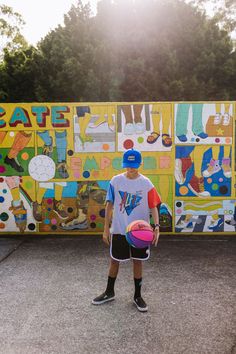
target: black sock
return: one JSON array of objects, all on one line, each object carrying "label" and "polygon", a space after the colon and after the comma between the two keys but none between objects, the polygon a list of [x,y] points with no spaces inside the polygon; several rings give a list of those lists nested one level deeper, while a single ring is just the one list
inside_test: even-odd
[{"label": "black sock", "polygon": [[141,290],[142,282],[142,278],[136,279],[138,278],[134,278],[135,287],[135,291],[134,298],[137,299],[135,298],[141,297]]},{"label": "black sock", "polygon": [[114,292],[114,286],[116,279],[116,277],[112,277],[108,276],[107,287],[105,293],[108,294],[113,294]]}]

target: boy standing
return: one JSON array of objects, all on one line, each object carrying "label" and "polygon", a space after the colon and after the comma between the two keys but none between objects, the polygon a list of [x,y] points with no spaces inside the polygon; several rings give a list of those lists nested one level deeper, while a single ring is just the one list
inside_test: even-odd
[{"label": "boy standing", "polygon": [[[144,312],[148,309],[146,304],[141,295],[142,275],[142,261],[148,259],[150,255],[150,248],[139,249],[130,246],[126,240],[125,235],[127,226],[133,221],[142,219],[149,222],[150,218],[150,210],[154,221],[154,235],[153,244],[157,245],[159,234],[159,217],[157,207],[161,202],[160,197],[157,192],[152,183],[148,178],[140,174],[138,170],[142,162],[142,157],[139,151],[132,149],[126,151],[123,156],[123,168],[126,168],[126,172],[113,177],[110,182],[109,188],[107,193],[106,202],[105,223],[103,235],[103,241],[110,246],[110,252],[111,258],[108,278],[107,287],[104,293],[97,297],[92,302],[95,306],[115,299],[114,286],[118,272],[120,262],[133,259],[133,271],[135,287],[134,302],[139,311]],[[111,230],[111,234],[109,228],[112,220]]]}]

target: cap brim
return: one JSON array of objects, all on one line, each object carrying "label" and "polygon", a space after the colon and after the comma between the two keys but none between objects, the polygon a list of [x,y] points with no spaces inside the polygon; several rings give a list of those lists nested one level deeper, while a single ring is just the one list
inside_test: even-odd
[{"label": "cap brim", "polygon": [[122,163],[122,167],[125,168],[139,168],[140,167],[140,163]]}]

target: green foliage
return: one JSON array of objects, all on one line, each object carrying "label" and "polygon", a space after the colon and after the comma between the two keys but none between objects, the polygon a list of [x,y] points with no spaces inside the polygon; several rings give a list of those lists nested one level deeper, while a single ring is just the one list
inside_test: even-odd
[{"label": "green foliage", "polygon": [[149,0],[101,0],[98,4],[97,15],[92,17],[89,5],[83,5],[80,0],[64,17],[64,26],[59,26],[48,34],[39,44],[37,50],[31,48],[30,52],[23,50],[11,54],[6,51],[3,65],[0,68],[0,73],[5,83],[0,91],[2,101],[24,100],[51,101],[130,101],[163,100],[167,101],[178,100],[218,100],[235,99],[236,57],[232,42],[226,30],[219,29],[217,18],[210,19],[195,6],[188,4],[181,0],[167,0],[163,1]]}]

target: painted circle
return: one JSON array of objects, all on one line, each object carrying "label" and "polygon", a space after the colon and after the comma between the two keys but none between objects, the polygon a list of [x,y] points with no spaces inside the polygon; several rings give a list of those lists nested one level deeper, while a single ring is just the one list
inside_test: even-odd
[{"label": "painted circle", "polygon": [[105,209],[103,209],[99,211],[99,213],[100,217],[104,218],[105,216]]},{"label": "painted circle", "polygon": [[211,188],[213,189],[211,190],[217,191],[219,189],[219,185],[216,183],[214,183]]},{"label": "painted circle", "polygon": [[96,214],[95,216],[94,214],[90,216],[90,218],[92,221],[96,220]]},{"label": "painted circle", "polygon": [[29,190],[27,189],[32,189],[33,187],[33,182],[31,181],[27,181],[25,184],[26,189]]},{"label": "painted circle", "polygon": [[1,176],[0,181],[1,184],[2,182],[3,184],[4,180]]},{"label": "painted circle", "polygon": [[231,138],[227,137],[225,140],[226,145],[227,144],[231,144]]},{"label": "painted circle", "polygon": [[14,132],[10,132],[9,135],[10,137],[14,137],[15,135],[15,133]]},{"label": "painted circle", "polygon": [[5,194],[7,193],[7,190],[5,189],[4,188],[2,192]]},{"label": "painted circle", "polygon": [[89,178],[90,176],[90,172],[88,171],[84,171],[83,174],[84,179],[85,178]]},{"label": "painted circle", "polygon": [[229,214],[233,214],[233,210],[229,210]]},{"label": "painted circle", "polygon": [[0,196],[0,203],[3,203],[5,199],[4,197]]},{"label": "painted circle", "polygon": [[58,228],[57,227],[56,225],[52,225],[51,229],[54,231]]},{"label": "painted circle", "polygon": [[201,140],[198,138],[196,138],[196,142],[199,142]]},{"label": "painted circle", "polygon": [[138,139],[137,140],[139,144],[142,144],[144,142],[144,138],[142,137],[138,137]]},{"label": "painted circle", "polygon": [[212,178],[208,178],[207,181],[208,184],[211,184],[212,182]]},{"label": "painted circle", "polygon": [[0,219],[3,221],[7,221],[9,219],[9,215],[6,213],[4,212],[0,214]]},{"label": "painted circle", "polygon": [[97,227],[102,229],[104,226],[105,225],[101,222],[99,222],[98,224],[97,222]]},{"label": "painted circle", "polygon": [[93,177],[97,178],[99,175],[99,171],[94,170],[92,173]]},{"label": "painted circle", "polygon": [[195,142],[195,139],[193,138],[191,138],[191,142]]},{"label": "painted circle", "polygon": [[0,158],[1,160],[3,156],[1,155],[3,154],[0,154]]},{"label": "painted circle", "polygon": [[47,205],[48,203],[49,205],[53,203],[53,199],[49,198],[47,201]]},{"label": "painted circle", "polygon": [[182,205],[182,203],[180,202],[176,202],[176,206],[179,207],[183,206]]},{"label": "painted circle", "polygon": [[4,173],[6,169],[5,168],[4,166],[0,166],[0,173]]},{"label": "painted circle", "polygon": [[220,183],[223,182],[223,178],[219,178],[219,181]]},{"label": "painted circle", "polygon": [[58,219],[55,218],[51,219],[51,223],[52,225],[56,225],[57,224],[57,220]]},{"label": "painted circle", "polygon": [[25,161],[29,159],[29,154],[26,152],[24,152],[24,154],[23,152],[21,156],[22,160],[26,160]]},{"label": "painted circle", "polygon": [[28,225],[28,229],[32,231],[35,230],[36,226],[34,223],[31,223]]},{"label": "painted circle", "polygon": [[228,187],[224,185],[225,186],[220,186],[219,191],[222,195],[224,195],[228,193]]},{"label": "painted circle", "polygon": [[177,214],[181,214],[182,213],[182,209],[177,209],[176,212]]},{"label": "painted circle", "polygon": [[5,224],[4,223],[0,223],[0,229],[4,229],[5,228]]},{"label": "painted circle", "polygon": [[128,150],[129,149],[133,148],[134,146],[134,142],[130,139],[128,139],[123,142],[123,147]]},{"label": "painted circle", "polygon": [[39,182],[44,182],[54,178],[56,170],[56,167],[54,161],[49,157],[45,155],[37,155],[30,160],[28,167],[29,173],[31,177],[35,180]]},{"label": "painted circle", "polygon": [[73,208],[71,207],[70,206],[67,210],[68,213],[72,213],[73,212]]},{"label": "painted circle", "polygon": [[103,146],[102,147],[104,151],[108,151],[110,149],[110,145],[108,144],[103,144]]},{"label": "painted circle", "polygon": [[96,228],[96,223],[91,223],[90,226],[92,228]]},{"label": "painted circle", "polygon": [[220,141],[219,137],[218,139],[217,137],[215,140],[216,143],[219,143]]},{"label": "painted circle", "polygon": [[70,150],[66,153],[70,156],[73,156],[74,152],[73,150]]},{"label": "painted circle", "polygon": [[50,219],[45,219],[44,222],[45,225],[49,225],[50,223]]},{"label": "painted circle", "polygon": [[52,209],[51,208],[47,208],[48,211],[50,212]]},{"label": "painted circle", "polygon": [[187,187],[185,186],[181,186],[179,189],[179,193],[182,195],[187,195],[189,191]]}]

